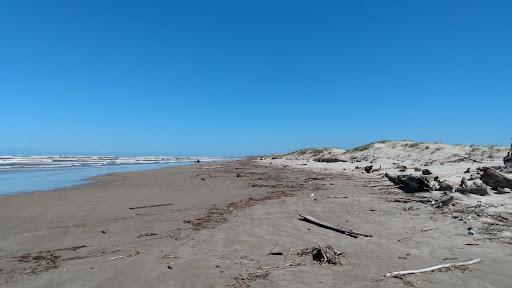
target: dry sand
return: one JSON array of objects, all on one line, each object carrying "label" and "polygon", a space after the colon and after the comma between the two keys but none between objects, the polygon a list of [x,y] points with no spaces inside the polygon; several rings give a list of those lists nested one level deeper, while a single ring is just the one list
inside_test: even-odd
[{"label": "dry sand", "polygon": [[[509,243],[501,239],[487,239],[479,229],[475,235],[468,235],[467,228],[475,215],[469,210],[456,211],[454,207],[437,209],[417,201],[419,197],[405,194],[378,176],[319,169],[296,163],[296,168],[264,158],[258,161],[241,161],[219,164],[201,164],[185,167],[96,177],[92,184],[49,192],[24,194],[0,198],[0,277],[4,287],[359,287],[510,287],[509,275],[512,256]],[[481,262],[463,270],[443,271],[382,280],[384,274],[392,271],[422,268],[439,264],[469,260],[481,257]],[[311,259],[311,255],[299,256],[301,249],[315,247],[319,243],[324,246],[331,245],[342,253],[340,266],[319,264]],[[298,214],[310,215],[324,221],[373,236],[354,238],[298,220]],[[503,230],[510,230],[511,222],[501,219],[498,225]],[[135,209],[131,207],[171,203],[173,205]],[[279,251],[284,255],[268,255]]]}]

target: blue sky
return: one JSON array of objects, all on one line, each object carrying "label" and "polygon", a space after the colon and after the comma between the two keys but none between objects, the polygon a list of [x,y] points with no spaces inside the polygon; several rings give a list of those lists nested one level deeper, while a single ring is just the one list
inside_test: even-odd
[{"label": "blue sky", "polygon": [[366,1],[362,0],[346,1],[127,1],[18,1],[0,1],[0,154],[156,154],[249,155],[279,152],[314,146],[336,146],[345,148],[380,139],[406,139],[452,143],[507,144],[511,136],[512,94],[512,1]]}]

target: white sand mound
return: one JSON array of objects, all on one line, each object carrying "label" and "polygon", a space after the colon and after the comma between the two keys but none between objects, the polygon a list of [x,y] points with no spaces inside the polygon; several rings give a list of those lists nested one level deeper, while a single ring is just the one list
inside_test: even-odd
[{"label": "white sand mound", "polygon": [[296,151],[287,154],[273,155],[272,159],[297,160],[309,160],[317,162],[357,162],[368,161],[375,162],[379,160],[386,162],[400,162],[404,165],[407,163],[422,166],[429,166],[433,164],[464,162],[478,162],[501,161],[510,149],[508,147],[498,146],[452,145],[437,143],[424,143],[408,141],[380,141],[357,147],[347,151],[336,148],[308,148]]},{"label": "white sand mound", "polygon": [[477,161],[482,162],[491,160],[492,161],[496,160],[501,161],[508,151],[508,147],[498,146],[452,145],[437,143],[424,143],[408,141],[381,141],[357,147],[346,152],[343,156],[348,160],[369,160],[386,159],[398,162],[404,162],[415,163],[421,165],[428,165],[455,162],[473,162]]},{"label": "white sand mound", "polygon": [[[439,143],[423,143],[408,141],[380,141],[361,146],[345,151],[334,148],[325,148],[305,149],[282,155],[278,155],[262,160],[267,164],[280,166],[285,165],[293,167],[299,167],[321,171],[343,171],[347,173],[364,173],[361,168],[370,165],[379,170],[377,176],[387,172],[392,173],[421,174],[421,169],[428,168],[436,175],[456,186],[460,183],[462,177],[470,178],[478,167],[503,165],[503,157],[507,155],[509,147],[499,146],[451,145]],[[407,167],[405,171],[400,171],[403,166]],[[469,167],[471,173],[465,173]],[[327,159],[329,161],[321,161]]]}]

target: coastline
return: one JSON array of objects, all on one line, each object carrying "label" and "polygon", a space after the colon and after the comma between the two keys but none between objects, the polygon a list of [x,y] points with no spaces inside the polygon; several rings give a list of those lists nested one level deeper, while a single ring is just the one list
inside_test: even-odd
[{"label": "coastline", "polygon": [[[154,164],[123,164],[118,166],[112,165],[113,166],[90,167],[77,167],[49,169],[32,171],[7,171],[7,173],[26,173],[57,172],[56,174],[64,172],[76,172],[75,169],[90,169],[93,170],[85,174],[93,175],[83,177],[79,175],[73,176],[69,179],[62,179],[61,182],[71,182],[67,184],[55,183],[52,188],[44,189],[46,188],[31,188],[23,190],[19,190],[0,194],[0,198],[21,194],[40,193],[44,193],[86,185],[93,184],[95,178],[105,176],[128,173],[132,173],[164,169],[171,169],[177,167],[192,165],[196,163],[194,160],[189,162],[181,162],[161,164],[158,163]],[[114,172],[106,172],[94,171],[93,169],[100,169],[103,168],[110,168]],[[37,184],[32,184],[36,187],[37,187]],[[44,178],[41,174],[40,178]],[[135,166],[136,168],[132,170]]]},{"label": "coastline", "polygon": [[[378,280],[386,272],[425,267],[457,260],[461,261],[479,257],[482,261],[468,272],[424,273],[407,280],[423,287],[503,287],[507,285],[510,260],[503,256],[509,244],[467,235],[466,223],[417,201],[401,202],[407,196],[398,189],[379,190],[384,181],[365,175],[351,175],[340,172],[319,172],[289,167],[272,167],[261,161],[242,160],[225,163],[203,163],[189,166],[96,177],[91,185],[35,194],[29,197],[0,198],[0,225],[4,238],[0,245],[0,278],[5,287],[254,287],[312,287],[316,286],[337,287],[341,284],[348,287],[393,287],[406,284],[405,280],[397,279]],[[297,252],[319,244],[332,246],[342,252],[342,265],[321,265]],[[354,238],[297,220],[299,214],[310,215],[324,221],[374,236]],[[278,268],[288,263],[294,263],[290,267]],[[272,250],[284,255],[271,255]],[[261,267],[275,267],[268,270]]]}]

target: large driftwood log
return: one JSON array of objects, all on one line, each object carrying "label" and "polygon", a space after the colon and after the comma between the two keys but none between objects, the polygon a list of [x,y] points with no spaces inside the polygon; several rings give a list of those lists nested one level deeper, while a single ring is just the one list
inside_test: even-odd
[{"label": "large driftwood log", "polygon": [[386,173],[385,176],[387,179],[396,185],[402,190],[408,193],[421,192],[431,191],[432,187],[429,181],[425,176],[405,175],[399,175],[395,176],[388,173]]},{"label": "large driftwood log", "polygon": [[474,259],[474,260],[463,262],[454,263],[442,264],[435,266],[416,270],[400,271],[387,273],[384,277],[398,277],[407,275],[420,273],[429,272],[445,268],[451,268],[471,265],[480,262],[480,259]]},{"label": "large driftwood log", "polygon": [[494,189],[501,188],[508,188],[512,189],[512,178],[507,175],[489,167],[485,167],[483,168],[482,169],[483,173],[480,178],[482,182],[491,187]]}]

